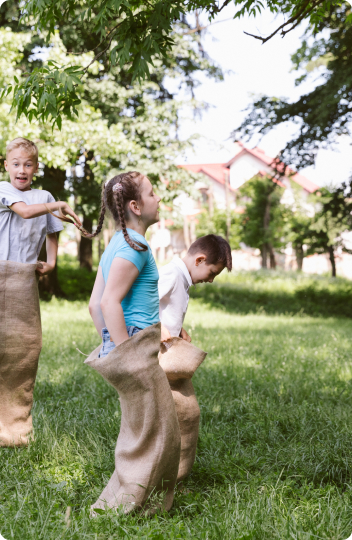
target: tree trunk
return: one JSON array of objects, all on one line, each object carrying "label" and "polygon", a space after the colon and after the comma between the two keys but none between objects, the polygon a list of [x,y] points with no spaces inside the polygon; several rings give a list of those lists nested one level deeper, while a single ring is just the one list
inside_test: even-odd
[{"label": "tree trunk", "polygon": [[270,268],[272,269],[276,269],[276,260],[274,251],[271,244],[269,242],[268,247],[269,245],[270,262]]},{"label": "tree trunk", "polygon": [[188,217],[184,216],[184,222],[183,226],[184,238],[185,245],[187,250],[189,249],[191,243],[190,240],[189,226],[188,223],[187,218]]},{"label": "tree trunk", "polygon": [[[92,271],[93,261],[92,239],[89,239],[82,236],[79,246],[79,260],[81,268],[85,268],[89,271]],[[90,233],[92,233],[93,223],[92,219],[83,216],[83,228],[87,230]]]},{"label": "tree trunk", "polygon": [[336,277],[336,266],[334,252],[333,246],[329,246],[328,251],[329,249],[329,258],[331,263],[332,269],[332,277]]},{"label": "tree trunk", "polygon": [[[50,274],[40,277],[38,286],[39,290],[40,297],[45,300],[50,299],[53,295],[57,297],[66,297],[60,286],[58,279],[57,264],[57,260],[54,270]],[[46,261],[47,259],[46,246],[46,242],[44,242],[39,255],[39,260]],[[56,233],[59,239],[60,232]]]},{"label": "tree trunk", "polygon": [[265,269],[267,269],[267,263],[268,247],[267,243],[264,243],[261,249],[262,262],[261,267]]},{"label": "tree trunk", "polygon": [[267,198],[266,204],[263,221],[264,235],[265,241],[262,248],[262,268],[267,268],[267,262],[268,252],[270,255],[270,245],[267,241],[267,232],[270,222],[270,193]]},{"label": "tree trunk", "polygon": [[302,271],[303,261],[304,256],[303,247],[302,245],[298,245],[300,246],[296,246],[295,251],[296,255],[297,269],[298,271]]},{"label": "tree trunk", "polygon": [[226,238],[227,242],[229,242],[230,230],[231,225],[230,204],[229,183],[229,173],[230,173],[229,169],[226,169],[224,173],[225,186],[225,190],[226,212]]}]

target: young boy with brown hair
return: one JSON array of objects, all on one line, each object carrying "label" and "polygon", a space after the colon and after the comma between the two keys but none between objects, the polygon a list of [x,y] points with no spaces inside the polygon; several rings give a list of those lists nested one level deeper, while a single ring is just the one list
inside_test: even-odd
[{"label": "young boy with brown hair", "polygon": [[231,272],[232,266],[231,247],[222,237],[211,234],[196,240],[190,247],[186,255],[183,259],[175,257],[172,262],[163,267],[159,271],[159,297],[160,301],[159,312],[160,320],[169,333],[168,339],[163,342],[159,355],[159,362],[169,381],[178,419],[181,437],[181,452],[177,480],[182,481],[191,471],[195,459],[199,428],[200,410],[191,379],[196,370],[203,361],[207,353],[190,344],[191,338],[182,326],[188,305],[189,297],[189,286],[204,282],[212,283],[217,275],[226,267]]},{"label": "young boy with brown hair", "polygon": [[[7,446],[27,444],[28,436],[32,429],[31,409],[33,400],[33,391],[41,345],[41,326],[36,273],[42,275],[49,273],[55,268],[58,245],[56,233],[63,228],[60,220],[51,213],[60,211],[60,218],[69,214],[81,226],[80,220],[65,201],[56,201],[48,191],[31,188],[33,177],[38,170],[38,148],[34,143],[20,136],[9,143],[6,150],[5,168],[10,175],[10,182],[0,182],[0,342],[1,346],[0,365],[0,446]],[[47,262],[38,262],[39,252],[46,237]]]},{"label": "young boy with brown hair", "polygon": [[166,327],[172,337],[180,337],[190,342],[191,338],[182,326],[188,306],[190,286],[205,282],[212,283],[217,275],[225,268],[231,272],[232,266],[231,248],[227,241],[219,236],[211,234],[199,238],[191,245],[186,255],[183,259],[176,257],[168,264],[159,269],[159,297],[160,303],[159,312],[161,324]]}]

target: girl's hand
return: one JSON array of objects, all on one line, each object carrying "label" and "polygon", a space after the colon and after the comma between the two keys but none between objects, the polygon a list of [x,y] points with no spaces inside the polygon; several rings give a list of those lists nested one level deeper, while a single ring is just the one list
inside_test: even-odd
[{"label": "girl's hand", "polygon": [[60,206],[60,209],[64,216],[68,216],[67,215],[72,217],[78,226],[82,226],[82,224],[79,218],[71,208],[66,202],[62,202]]},{"label": "girl's hand", "polygon": [[164,327],[161,323],[161,342],[165,342],[171,339],[171,336],[169,332],[166,327]]},{"label": "girl's hand", "polygon": [[46,262],[40,261],[38,261],[36,271],[40,276],[46,275],[50,273],[54,270],[54,265],[52,265]]},{"label": "girl's hand", "polygon": [[188,334],[184,328],[182,328],[180,333],[180,337],[188,342],[191,342],[191,338],[189,334]]}]

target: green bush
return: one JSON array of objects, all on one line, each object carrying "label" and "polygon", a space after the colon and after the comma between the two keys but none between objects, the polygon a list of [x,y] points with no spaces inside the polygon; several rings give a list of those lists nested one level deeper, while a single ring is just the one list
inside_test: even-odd
[{"label": "green bush", "polygon": [[91,294],[94,285],[96,274],[96,269],[91,272],[84,268],[80,268],[78,262],[75,258],[66,255],[59,258],[58,263],[58,279],[62,290],[68,300],[88,300]]}]

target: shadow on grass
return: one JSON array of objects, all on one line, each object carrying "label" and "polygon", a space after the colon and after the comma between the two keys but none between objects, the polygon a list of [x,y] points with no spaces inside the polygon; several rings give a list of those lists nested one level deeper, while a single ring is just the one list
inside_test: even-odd
[{"label": "shadow on grass", "polygon": [[233,313],[244,314],[263,312],[270,314],[303,314],[313,316],[329,317],[331,316],[352,318],[352,284],[342,282],[332,286],[329,279],[325,281],[315,280],[309,280],[306,284],[303,280],[290,290],[286,290],[278,284],[276,290],[274,281],[269,289],[251,281],[243,283],[223,283],[205,284],[191,290],[191,297],[205,303],[211,308],[216,308]]}]

